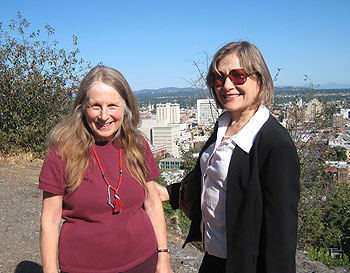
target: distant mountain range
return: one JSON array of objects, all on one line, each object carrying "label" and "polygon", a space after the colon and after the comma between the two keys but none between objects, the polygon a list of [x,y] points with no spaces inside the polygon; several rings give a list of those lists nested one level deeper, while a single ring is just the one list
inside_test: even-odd
[{"label": "distant mountain range", "polygon": [[152,92],[164,92],[181,91],[187,91],[185,90],[191,91],[195,90],[195,88],[187,87],[183,88],[173,87],[163,87],[165,88],[153,89],[143,89],[135,91],[133,91],[137,94],[147,93]]},{"label": "distant mountain range", "polygon": [[320,86],[316,88],[319,89],[348,89],[350,88],[350,84],[334,83],[328,83],[326,84],[320,85]]},{"label": "distant mountain range", "polygon": [[[192,92],[196,90],[195,88],[187,87],[183,88],[173,87],[163,87],[165,88],[153,89],[143,89],[135,91],[133,91],[137,94],[142,94],[156,92],[167,93],[180,92],[178,91],[185,92]],[[350,84],[336,83],[326,83],[328,84],[318,85],[320,86],[315,86],[315,89],[350,89]],[[302,90],[307,88],[300,86],[299,86],[276,86],[276,91],[281,90]]]}]

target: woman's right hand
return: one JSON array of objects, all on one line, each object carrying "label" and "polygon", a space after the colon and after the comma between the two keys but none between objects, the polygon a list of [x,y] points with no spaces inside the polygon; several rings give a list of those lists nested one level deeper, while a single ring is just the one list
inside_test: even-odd
[{"label": "woman's right hand", "polygon": [[169,194],[166,188],[166,187],[161,185],[156,182],[153,181],[153,183],[154,183],[159,196],[161,201],[163,202],[165,201],[169,201],[170,199]]}]

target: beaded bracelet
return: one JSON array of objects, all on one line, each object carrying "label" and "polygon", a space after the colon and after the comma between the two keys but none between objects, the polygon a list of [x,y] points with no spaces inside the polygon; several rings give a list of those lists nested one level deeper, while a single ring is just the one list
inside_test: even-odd
[{"label": "beaded bracelet", "polygon": [[159,249],[158,248],[157,253],[165,252],[170,253],[170,252],[169,248],[165,248],[167,249]]}]

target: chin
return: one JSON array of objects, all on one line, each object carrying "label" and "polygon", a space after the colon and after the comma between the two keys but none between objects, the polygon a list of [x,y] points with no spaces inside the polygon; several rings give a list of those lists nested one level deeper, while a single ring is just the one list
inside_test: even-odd
[{"label": "chin", "polygon": [[110,136],[97,135],[99,136],[95,136],[95,141],[100,142],[104,142],[113,140],[114,135]]}]

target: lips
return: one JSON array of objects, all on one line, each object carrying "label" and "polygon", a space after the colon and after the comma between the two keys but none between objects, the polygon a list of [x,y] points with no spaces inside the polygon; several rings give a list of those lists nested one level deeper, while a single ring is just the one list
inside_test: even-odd
[{"label": "lips", "polygon": [[234,98],[238,97],[242,94],[227,94],[223,95],[225,99]]},{"label": "lips", "polygon": [[112,124],[114,122],[109,122],[107,123],[101,124],[97,122],[96,121],[96,125],[101,128],[105,128]]}]

